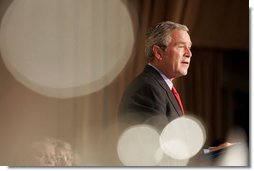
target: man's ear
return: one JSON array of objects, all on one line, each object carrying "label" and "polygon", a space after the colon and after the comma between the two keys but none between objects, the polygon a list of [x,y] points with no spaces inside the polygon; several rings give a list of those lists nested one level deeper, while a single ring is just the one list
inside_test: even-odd
[{"label": "man's ear", "polygon": [[158,60],[162,60],[162,50],[158,45],[154,45],[152,49],[153,51],[154,57]]}]

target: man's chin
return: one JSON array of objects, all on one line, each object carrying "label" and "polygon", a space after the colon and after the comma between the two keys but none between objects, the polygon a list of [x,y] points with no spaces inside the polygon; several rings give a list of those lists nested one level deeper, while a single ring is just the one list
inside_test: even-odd
[{"label": "man's chin", "polygon": [[181,72],[178,76],[179,77],[186,76],[188,72],[186,71]]}]

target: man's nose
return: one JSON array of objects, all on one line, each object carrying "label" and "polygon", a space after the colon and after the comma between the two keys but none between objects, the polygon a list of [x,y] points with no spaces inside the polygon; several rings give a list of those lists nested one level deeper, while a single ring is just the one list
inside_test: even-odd
[{"label": "man's nose", "polygon": [[192,52],[191,52],[190,48],[186,48],[185,51],[185,56],[187,57],[191,57],[192,56]]}]

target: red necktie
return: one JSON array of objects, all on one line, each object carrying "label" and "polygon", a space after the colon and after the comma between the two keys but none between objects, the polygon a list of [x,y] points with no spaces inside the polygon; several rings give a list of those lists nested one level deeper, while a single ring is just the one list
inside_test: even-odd
[{"label": "red necktie", "polygon": [[179,95],[177,91],[173,85],[172,90],[172,91],[180,107],[183,114],[184,114],[184,111],[182,103]]}]

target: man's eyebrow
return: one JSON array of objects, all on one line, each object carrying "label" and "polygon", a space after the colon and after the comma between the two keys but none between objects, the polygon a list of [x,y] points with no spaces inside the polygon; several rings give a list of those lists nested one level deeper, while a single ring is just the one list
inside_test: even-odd
[{"label": "man's eyebrow", "polygon": [[183,45],[188,44],[191,46],[192,46],[192,42],[185,42],[181,41],[174,43],[178,45],[179,44],[185,44]]}]

